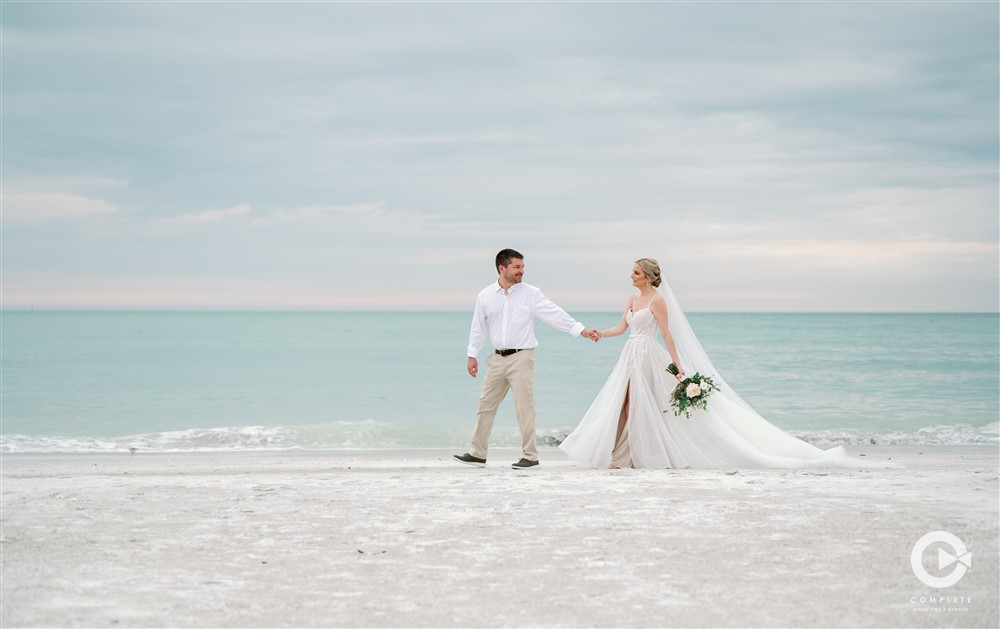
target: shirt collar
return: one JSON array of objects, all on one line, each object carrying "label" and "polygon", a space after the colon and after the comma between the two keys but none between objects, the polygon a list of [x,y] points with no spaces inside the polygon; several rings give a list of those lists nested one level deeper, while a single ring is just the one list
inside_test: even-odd
[{"label": "shirt collar", "polygon": [[[519,282],[511,286],[508,292],[511,293],[519,291],[522,287],[522,283]],[[498,280],[498,281],[494,283],[494,292],[503,292],[503,289]]]}]

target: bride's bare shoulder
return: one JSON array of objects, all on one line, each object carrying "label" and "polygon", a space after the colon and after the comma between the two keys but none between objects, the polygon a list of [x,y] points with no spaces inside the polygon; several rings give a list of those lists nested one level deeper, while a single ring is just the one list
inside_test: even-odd
[{"label": "bride's bare shoulder", "polygon": [[666,311],[666,304],[665,300],[661,294],[657,293],[650,302],[650,309],[656,311]]}]

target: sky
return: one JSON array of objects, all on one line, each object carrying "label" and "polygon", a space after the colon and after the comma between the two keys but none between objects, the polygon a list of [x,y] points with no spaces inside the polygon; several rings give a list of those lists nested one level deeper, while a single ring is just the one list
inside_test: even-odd
[{"label": "sky", "polygon": [[618,311],[632,289],[628,276],[637,257],[656,257],[675,293],[689,312],[1000,311],[1000,43],[1000,5],[994,2],[348,3],[21,3],[0,3],[2,268],[2,308],[100,309],[471,310],[475,294],[495,279],[494,254],[507,246],[525,254],[526,279],[568,310]]}]

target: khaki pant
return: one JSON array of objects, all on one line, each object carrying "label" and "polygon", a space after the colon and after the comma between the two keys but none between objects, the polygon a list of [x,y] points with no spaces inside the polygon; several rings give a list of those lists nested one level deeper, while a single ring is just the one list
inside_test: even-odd
[{"label": "khaki pant", "polygon": [[513,389],[516,414],[522,438],[522,447],[523,457],[530,460],[539,460],[535,439],[535,413],[533,393],[533,386],[535,367],[535,357],[533,348],[502,357],[493,352],[487,360],[487,371],[477,413],[477,421],[472,440],[470,454],[479,458],[487,459],[488,443],[497,411],[508,390]]}]

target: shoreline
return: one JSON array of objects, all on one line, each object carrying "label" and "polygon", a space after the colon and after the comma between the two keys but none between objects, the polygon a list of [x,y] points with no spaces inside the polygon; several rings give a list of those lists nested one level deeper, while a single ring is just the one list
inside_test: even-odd
[{"label": "shoreline", "polygon": [[[365,420],[356,422],[333,422],[292,426],[235,426],[208,428],[189,428],[171,431],[97,436],[31,435],[16,433],[0,433],[0,455],[54,454],[153,453],[198,452],[239,452],[276,451],[280,452],[431,450],[451,448],[464,449],[468,443],[468,427],[441,427],[418,434],[401,424]],[[791,435],[821,449],[842,446],[853,449],[887,446],[1000,446],[1000,423],[992,422],[981,426],[965,423],[927,426],[907,432],[891,431],[879,433],[847,429],[785,430]],[[520,431],[513,424],[495,427],[491,442],[498,447],[520,447]],[[539,429],[536,441],[538,447],[557,447],[575,428],[573,427]]]},{"label": "shoreline", "polygon": [[[187,450],[137,451],[133,453],[124,451],[34,452],[0,452],[0,459],[22,460],[36,457],[40,459],[54,458],[119,457],[206,456],[318,456],[371,458],[380,454],[391,455],[423,456],[438,455],[449,459],[452,454],[460,454],[468,448],[464,445],[452,448],[433,446],[342,447],[316,448],[293,447],[287,448],[230,448]],[[842,444],[845,451],[852,456],[873,456],[878,457],[898,455],[902,456],[924,452],[933,453],[987,453],[1000,451],[1000,444],[960,443],[956,444]],[[539,453],[548,453],[551,460],[566,460],[566,455],[556,446],[538,444]],[[491,452],[509,453],[517,460],[520,449],[514,446],[491,446]],[[838,445],[816,446],[826,450]]]},{"label": "shoreline", "polygon": [[[578,467],[553,448],[540,449],[541,466],[528,472],[509,469],[520,453],[516,448],[493,448],[486,469],[461,465],[445,449],[2,455],[2,626],[201,626],[350,627],[567,626],[572,627],[777,626],[994,627],[998,625],[998,451],[992,446],[853,446],[849,452],[902,461],[905,469],[861,470],[847,468],[680,470],[596,470]],[[935,529],[949,531],[961,538],[973,555],[972,567],[958,584],[940,591],[921,584],[909,564],[915,540]],[[936,596],[954,599],[938,606]]]}]

